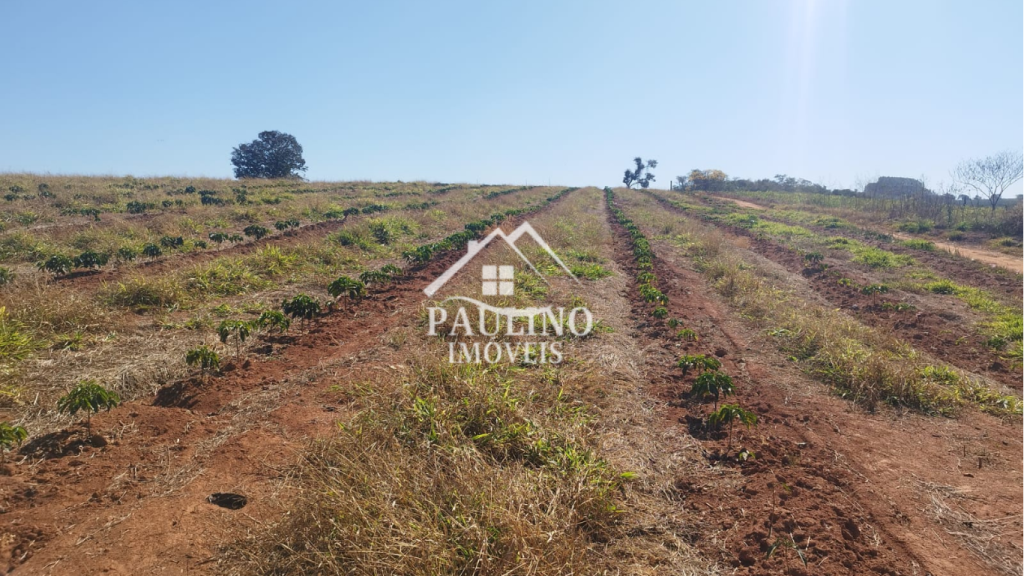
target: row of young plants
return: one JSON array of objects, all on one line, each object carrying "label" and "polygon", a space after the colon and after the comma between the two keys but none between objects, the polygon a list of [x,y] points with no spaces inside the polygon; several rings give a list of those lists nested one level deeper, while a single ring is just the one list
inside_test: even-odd
[{"label": "row of young plants", "polygon": [[[706,425],[708,430],[719,430],[728,425],[728,450],[732,449],[732,435],[734,424],[739,423],[749,428],[756,425],[758,421],[757,414],[743,408],[737,403],[724,403],[720,408],[718,404],[719,400],[735,394],[735,385],[732,378],[721,370],[721,363],[717,358],[703,354],[682,356],[675,365],[681,369],[684,379],[692,370],[696,375],[689,392],[689,399],[701,402],[713,397],[714,408],[706,417]],[[737,459],[745,460],[755,457],[754,453],[745,447],[738,452]]]},{"label": "row of young plants", "polygon": [[424,265],[444,253],[463,249],[470,241],[483,236],[485,231],[509,218],[523,216],[538,211],[579,188],[567,188],[547,198],[539,204],[525,208],[516,208],[493,214],[489,217],[466,224],[463,231],[452,234],[438,242],[425,244],[403,252],[402,257],[413,265]]},{"label": "row of young plants", "polygon": [[[328,292],[336,302],[325,302],[303,293],[282,301],[281,310],[265,310],[255,319],[225,319],[216,328],[221,345],[228,346],[234,345],[236,357],[241,355],[243,346],[250,337],[261,331],[285,333],[296,319],[304,325],[315,320],[343,298],[355,303],[365,297],[367,286],[381,286],[400,280],[405,273],[402,269],[392,264],[387,264],[377,270],[364,271],[357,279],[342,275],[328,285]],[[120,397],[90,380],[82,383],[58,401],[58,410],[72,415],[83,410],[92,413],[102,408],[109,409],[118,405]],[[438,254],[447,249],[462,247],[470,240],[481,234],[486,227],[510,217],[527,214],[555,201],[577,188],[567,188],[548,198],[541,205],[525,209],[511,209],[486,219],[467,224],[465,231],[449,236],[430,253]],[[185,355],[185,364],[199,369],[202,379],[220,370],[221,356],[214,346],[202,344],[187,351]],[[0,421],[0,447],[4,452],[28,438],[26,428]]]},{"label": "row of young plants", "polygon": [[[725,242],[717,228],[694,219],[686,219],[686,234],[669,235],[669,240],[693,260],[697,270],[708,278],[712,287],[738,309],[745,319],[761,328],[792,361],[800,363],[815,378],[832,387],[840,395],[872,409],[880,403],[932,413],[952,415],[965,405],[974,405],[982,410],[1002,414],[1021,414],[1022,404],[1017,396],[1001,394],[976,377],[942,364],[932,364],[905,342],[864,325],[840,311],[822,307],[788,290],[780,288],[770,272],[748,259]],[[672,221],[665,212],[651,212],[658,216],[651,224],[670,226]],[[867,292],[882,293],[881,285],[874,285]]]},{"label": "row of young plants", "polygon": [[[735,423],[740,423],[749,428],[757,424],[757,415],[735,403],[718,406],[719,400],[735,394],[735,386],[731,377],[722,371],[721,363],[716,357],[701,354],[682,356],[675,365],[681,369],[684,379],[690,372],[697,373],[688,397],[701,403],[711,396],[714,400],[714,409],[706,417],[705,421],[707,430],[716,431],[728,426],[728,450],[732,448],[732,433]],[[625,229],[631,240],[634,260],[638,270],[637,281],[643,301],[657,305],[651,315],[659,319],[667,318],[667,296],[656,288],[657,278],[653,270],[654,254],[647,239],[636,224],[620,209],[614,205],[615,193],[609,186],[604,191],[607,205],[617,222]],[[680,339],[692,341],[699,340],[694,330],[684,328],[676,334]],[[737,458],[744,460],[753,457],[753,452],[743,448]],[[678,328],[683,325],[676,319],[668,319],[669,328]]]},{"label": "row of young plants", "polygon": [[536,187],[533,186],[522,186],[524,187],[513,188],[501,190],[497,190],[484,194],[483,198],[487,200],[493,199],[505,195],[513,194],[518,192],[530,190]]},{"label": "row of young plants", "polygon": [[[874,247],[844,236],[824,236],[801,226],[766,220],[755,214],[747,214],[730,204],[699,208],[647,191],[643,191],[660,202],[677,209],[697,214],[705,221],[736,226],[760,235],[770,236],[782,241],[783,245],[799,251],[793,244],[812,247],[805,257],[819,256],[819,262],[811,263],[824,270],[820,261],[823,257],[817,250],[849,252],[852,256],[851,261],[879,271],[898,271],[898,279],[879,286],[916,293],[929,293],[954,296],[987,318],[976,326],[983,342],[1017,366],[1022,362],[1022,338],[1024,327],[1019,306],[1007,304],[991,292],[974,286],[960,285],[937,275],[928,267],[921,265],[911,257]],[[828,229],[841,228],[859,232],[865,236],[884,240],[881,235],[859,229],[838,218],[817,217],[811,223]],[[839,283],[845,285],[848,279],[840,278]],[[787,213],[783,219],[793,219],[792,215]],[[922,246],[914,245],[919,249],[928,250]],[[871,290],[873,285],[864,288]]]},{"label": "row of young plants", "polygon": [[[242,347],[252,334],[262,330],[284,332],[288,330],[292,321],[298,321],[305,325],[314,320],[344,297],[355,303],[365,297],[368,284],[382,286],[400,279],[404,273],[402,269],[389,263],[376,271],[364,271],[357,280],[344,275],[337,278],[328,285],[328,293],[335,298],[335,303],[325,302],[304,293],[282,301],[281,310],[264,310],[256,319],[226,319],[221,321],[217,328],[217,333],[221,344],[228,346],[230,342],[234,342],[236,356],[240,356]],[[203,376],[210,371],[216,371],[220,364],[220,357],[214,348],[204,344],[190,350],[186,354],[186,364],[201,369]]]},{"label": "row of young plants", "polygon": [[[210,248],[206,241],[194,239],[187,240],[181,236],[164,236],[159,239],[159,243],[147,243],[140,249],[134,246],[122,246],[113,254],[103,251],[88,250],[74,257],[61,253],[56,253],[37,263],[37,268],[57,276],[67,275],[76,269],[89,269],[102,268],[113,258],[120,262],[131,262],[142,256],[152,259],[163,256],[165,250],[182,251],[204,250]],[[244,236],[235,233],[213,232],[209,234],[209,240],[219,245],[226,241],[236,243],[244,241],[246,236],[258,241],[271,233],[268,228],[254,224],[243,229]],[[283,233],[300,226],[300,222],[295,219],[275,222],[275,228]]]},{"label": "row of young plants", "polygon": [[[343,275],[337,278],[328,285],[327,290],[335,302],[324,302],[304,292],[282,302],[281,311],[265,311],[255,320],[226,319],[221,322],[217,329],[221,343],[227,345],[232,339],[235,343],[236,355],[241,353],[241,347],[253,332],[267,327],[276,328],[282,333],[288,329],[291,320],[298,320],[304,325],[316,319],[344,298],[354,303],[365,297],[367,286],[383,286],[400,280],[405,273],[401,268],[393,264],[386,264],[379,269],[365,271],[356,279]],[[536,206],[522,209],[509,209],[484,219],[467,224],[464,230],[449,236],[439,242],[425,245],[402,255],[413,264],[423,264],[447,251],[462,248],[471,240],[481,236],[487,228],[508,218],[534,212],[579,188],[566,188]],[[187,351],[186,364],[200,368],[203,376],[219,368],[220,357],[214,348],[204,344]]]},{"label": "row of young plants", "polygon": [[666,295],[657,288],[657,278],[653,270],[654,264],[654,254],[647,239],[636,225],[619,209],[614,204],[614,191],[609,187],[605,187],[604,192],[608,208],[621,226],[625,229],[632,242],[632,251],[638,274],[636,279],[639,287],[639,292],[644,301],[656,305],[652,315],[660,319],[666,317],[668,300]]}]

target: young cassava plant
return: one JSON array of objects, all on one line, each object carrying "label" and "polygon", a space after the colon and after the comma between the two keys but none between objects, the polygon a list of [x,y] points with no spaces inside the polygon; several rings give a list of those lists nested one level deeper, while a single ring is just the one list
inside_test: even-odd
[{"label": "young cassava plant", "polygon": [[717,430],[728,423],[728,430],[729,448],[731,448],[731,437],[734,423],[737,421],[749,428],[757,424],[757,416],[753,412],[746,410],[735,404],[724,404],[722,407],[711,413],[708,417],[708,426]]},{"label": "young cassava plant", "polygon": [[684,378],[690,370],[695,370],[699,374],[708,371],[718,370],[721,366],[720,360],[701,354],[699,355],[685,355],[681,357],[677,363],[677,367],[681,368]]},{"label": "young cassava plant", "polygon": [[276,328],[280,333],[284,333],[290,327],[290,319],[282,312],[274,310],[267,310],[262,312],[255,322],[257,327],[261,329],[272,329]]},{"label": "young cassava plant", "polygon": [[714,396],[715,410],[720,397],[726,397],[735,393],[735,388],[731,377],[717,371],[705,371],[698,376],[692,386],[691,391],[691,396],[699,398],[703,398],[707,396]]},{"label": "young cassava plant", "polygon": [[81,382],[72,389],[69,393],[58,400],[58,411],[73,416],[80,411],[84,411],[86,415],[87,430],[91,436],[91,415],[98,412],[101,408],[108,411],[120,404],[121,400],[118,394],[103,387],[94,380],[89,379]]},{"label": "young cassava plant", "polygon": [[207,373],[218,369],[220,364],[220,358],[216,351],[204,344],[187,351],[185,360],[187,365],[200,368],[202,378],[206,379]]},{"label": "young cassava plant", "polygon": [[365,284],[361,281],[352,279],[346,276],[341,276],[332,282],[328,287],[328,292],[337,299],[344,295],[354,301],[361,299],[365,294]]},{"label": "young cassava plant", "polygon": [[305,294],[299,294],[289,300],[287,299],[282,302],[282,311],[293,319],[299,319],[304,325],[321,313],[321,308],[320,302]]},{"label": "young cassava plant", "polygon": [[221,343],[227,345],[228,340],[233,337],[235,341],[236,357],[240,354],[241,345],[247,340],[251,332],[252,326],[249,322],[240,320],[226,319],[219,324],[217,330]]},{"label": "young cassava plant", "polygon": [[38,268],[46,271],[56,276],[66,275],[70,273],[75,266],[75,261],[71,258],[62,254],[56,254],[51,256],[44,261],[37,264]]},{"label": "young cassava plant", "polygon": [[253,224],[243,229],[243,233],[246,236],[252,237],[259,240],[269,234],[269,230],[264,227],[259,225]]},{"label": "young cassava plant", "polygon": [[13,425],[8,422],[0,422],[0,462],[6,462],[6,452],[16,445],[20,445],[28,436],[25,427]]}]

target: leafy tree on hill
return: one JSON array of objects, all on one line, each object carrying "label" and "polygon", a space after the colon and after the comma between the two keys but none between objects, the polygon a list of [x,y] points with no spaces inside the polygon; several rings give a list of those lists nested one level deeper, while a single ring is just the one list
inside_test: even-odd
[{"label": "leafy tree on hill", "polygon": [[655,181],[655,175],[649,171],[657,166],[657,160],[648,160],[645,164],[641,157],[637,157],[633,160],[637,168],[634,170],[625,170],[623,181],[627,188],[632,188],[635,184],[644,189],[648,188],[651,182]]},{"label": "leafy tree on hill", "polygon": [[292,135],[276,131],[264,131],[259,134],[257,139],[248,144],[241,144],[233,149],[231,161],[233,165],[236,178],[301,178],[300,173],[306,171],[306,163],[302,156],[303,148]]}]

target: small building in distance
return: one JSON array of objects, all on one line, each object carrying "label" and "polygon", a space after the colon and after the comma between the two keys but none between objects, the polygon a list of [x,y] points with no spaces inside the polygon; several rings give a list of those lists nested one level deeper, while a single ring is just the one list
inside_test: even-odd
[{"label": "small building in distance", "polygon": [[926,194],[930,192],[921,181],[911,178],[883,176],[879,178],[877,182],[867,184],[864,189],[864,195],[871,197],[881,197],[894,198]]}]

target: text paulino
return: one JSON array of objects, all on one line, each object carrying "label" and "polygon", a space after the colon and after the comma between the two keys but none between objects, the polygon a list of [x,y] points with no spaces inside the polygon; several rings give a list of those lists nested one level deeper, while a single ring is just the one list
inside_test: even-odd
[{"label": "text paulino", "polygon": [[[586,337],[593,329],[593,316],[586,307],[573,308],[567,315],[565,309],[560,307],[556,311],[549,308],[535,314],[524,314],[520,312],[490,312],[482,308],[477,311],[477,322],[475,330],[468,311],[463,307],[458,308],[449,331],[445,334],[438,333],[438,327],[449,319],[446,308],[428,307],[429,324],[428,335],[472,338],[478,336],[496,337],[503,332],[503,336],[514,337],[562,337],[568,334],[575,337]],[[503,360],[513,363],[538,364],[559,364],[563,359],[561,341],[526,340],[513,342],[449,342],[449,361],[454,364],[473,363],[497,363]],[[522,317],[526,322],[515,322]]]}]

